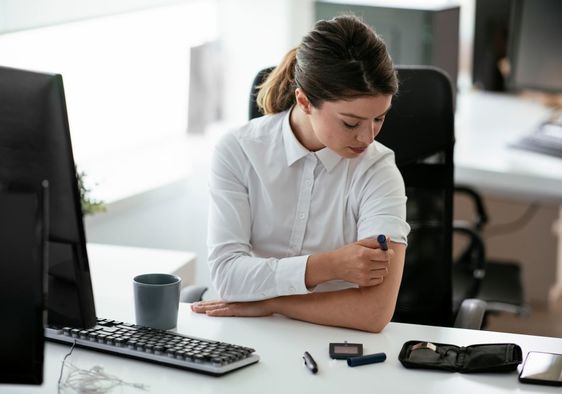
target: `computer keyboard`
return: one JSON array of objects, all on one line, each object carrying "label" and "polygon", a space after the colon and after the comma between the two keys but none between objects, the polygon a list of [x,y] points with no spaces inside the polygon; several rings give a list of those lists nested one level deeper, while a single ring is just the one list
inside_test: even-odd
[{"label": "computer keyboard", "polygon": [[221,375],[254,363],[259,362],[259,356],[250,348],[201,338],[191,337],[178,333],[139,326],[134,324],[98,318],[96,326],[86,329],[67,327],[47,327],[45,335],[48,340],[59,342],[72,343],[76,342],[77,346],[99,351],[107,352],[120,356],[135,358],[144,361],[216,375]]},{"label": "computer keyboard", "polygon": [[513,147],[523,149],[529,150],[557,157],[562,158],[562,124],[558,123],[544,123],[535,131],[531,134],[524,137],[514,144]]}]

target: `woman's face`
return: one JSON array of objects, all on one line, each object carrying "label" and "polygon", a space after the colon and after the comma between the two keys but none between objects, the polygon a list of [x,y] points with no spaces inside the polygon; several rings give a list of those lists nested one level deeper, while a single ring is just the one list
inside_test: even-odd
[{"label": "woman's face", "polygon": [[381,130],[385,117],[391,106],[392,95],[379,95],[355,98],[354,99],[331,102],[326,101],[318,108],[310,106],[308,116],[314,138],[318,144],[316,148],[320,149],[326,146],[345,158],[356,158],[370,145]]}]

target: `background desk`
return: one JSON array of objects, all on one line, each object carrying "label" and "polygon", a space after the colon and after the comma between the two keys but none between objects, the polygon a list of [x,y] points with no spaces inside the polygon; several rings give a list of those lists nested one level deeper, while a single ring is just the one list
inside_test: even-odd
[{"label": "background desk", "polygon": [[[531,132],[551,115],[552,109],[537,102],[510,95],[473,91],[458,94],[456,117],[455,182],[471,185],[486,194],[516,202],[538,202],[549,209],[553,219],[543,218],[543,223],[533,232],[521,233],[518,238],[508,238],[494,249],[506,249],[505,256],[527,263],[526,281],[527,295],[536,296],[537,300],[546,301],[549,292],[544,289],[550,288],[550,301],[556,301],[562,294],[562,159],[533,152],[510,148],[509,145]],[[552,237],[552,230],[556,237],[549,253],[537,246],[548,237]],[[515,210],[512,216],[507,215],[505,221],[510,221],[519,216],[522,210]],[[493,218],[495,212],[489,212]]]},{"label": "background desk", "polygon": [[189,252],[109,245],[89,243],[87,247],[94,295],[96,306],[97,317],[107,317],[118,315],[121,320],[134,322],[134,317],[133,279],[136,275],[155,272],[170,273],[179,276],[182,280],[182,287],[194,284],[196,261],[196,255]]},{"label": "background desk", "polygon": [[[454,373],[408,370],[402,367],[397,357],[403,343],[411,339],[416,339],[463,345],[491,342],[515,342],[521,346],[525,355],[529,350],[562,352],[562,339],[480,331],[391,323],[380,335],[351,330],[320,326],[292,320],[279,316],[263,318],[213,318],[191,312],[189,304],[181,304],[177,331],[187,334],[254,347],[261,358],[260,362],[222,377],[213,377],[77,348],[73,353],[71,361],[79,368],[88,369],[96,365],[102,366],[106,372],[129,382],[149,384],[151,393],[218,393],[311,393],[334,394],[367,392],[396,393],[471,393],[559,393],[561,389],[519,384],[516,373],[465,375]],[[0,385],[0,393],[56,393],[61,363],[70,346],[47,342],[46,347],[45,374],[44,384],[40,387],[26,386]],[[365,353],[386,352],[388,358],[385,363],[349,368],[344,361],[331,360],[328,355],[328,342],[345,341],[364,343]],[[96,286],[94,290],[99,316],[132,321],[132,305],[128,303],[118,305],[108,297],[102,297]],[[113,281],[112,293],[119,299],[126,299],[132,292],[129,275],[115,275],[110,271],[92,273],[97,282]],[[319,374],[313,375],[303,366],[302,355],[305,350],[311,353],[319,365]],[[161,260],[155,252],[145,270],[150,271],[162,268]],[[129,387],[123,387],[113,391],[117,393],[144,393]],[[93,252],[91,256],[92,266],[96,266],[96,257],[102,256]],[[127,250],[117,250],[118,254]]]},{"label": "background desk", "polygon": [[481,190],[507,196],[562,203],[562,159],[533,152],[510,148],[509,144],[530,133],[551,115],[552,109],[537,102],[511,95],[472,91],[467,93],[459,94],[455,119],[456,134],[455,157],[455,181],[477,186]]}]

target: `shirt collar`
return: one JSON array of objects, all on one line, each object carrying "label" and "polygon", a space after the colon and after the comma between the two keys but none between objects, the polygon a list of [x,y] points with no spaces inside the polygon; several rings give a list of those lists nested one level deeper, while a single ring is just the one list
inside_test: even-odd
[{"label": "shirt collar", "polygon": [[298,140],[294,134],[291,128],[290,123],[290,115],[292,111],[292,107],[287,113],[283,121],[282,127],[283,139],[284,143],[287,162],[287,165],[290,166],[297,161],[310,153],[310,151],[303,146]]},{"label": "shirt collar", "polygon": [[332,171],[336,166],[343,158],[339,155],[330,149],[326,147],[316,152],[316,155],[323,165],[328,173]]},{"label": "shirt collar", "polygon": [[292,111],[292,107],[287,113],[283,121],[282,128],[283,137],[287,162],[287,166],[291,166],[295,162],[309,154],[315,154],[324,166],[329,173],[342,159],[338,154],[326,147],[314,153],[311,152],[307,149],[299,142],[290,126],[290,115]]}]

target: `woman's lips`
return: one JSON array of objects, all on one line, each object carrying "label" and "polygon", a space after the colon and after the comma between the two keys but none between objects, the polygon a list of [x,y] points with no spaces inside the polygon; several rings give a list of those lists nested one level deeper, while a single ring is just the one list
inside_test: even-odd
[{"label": "woman's lips", "polygon": [[364,152],[366,149],[366,147],[349,147],[353,152],[354,150],[354,152],[359,154]]}]

